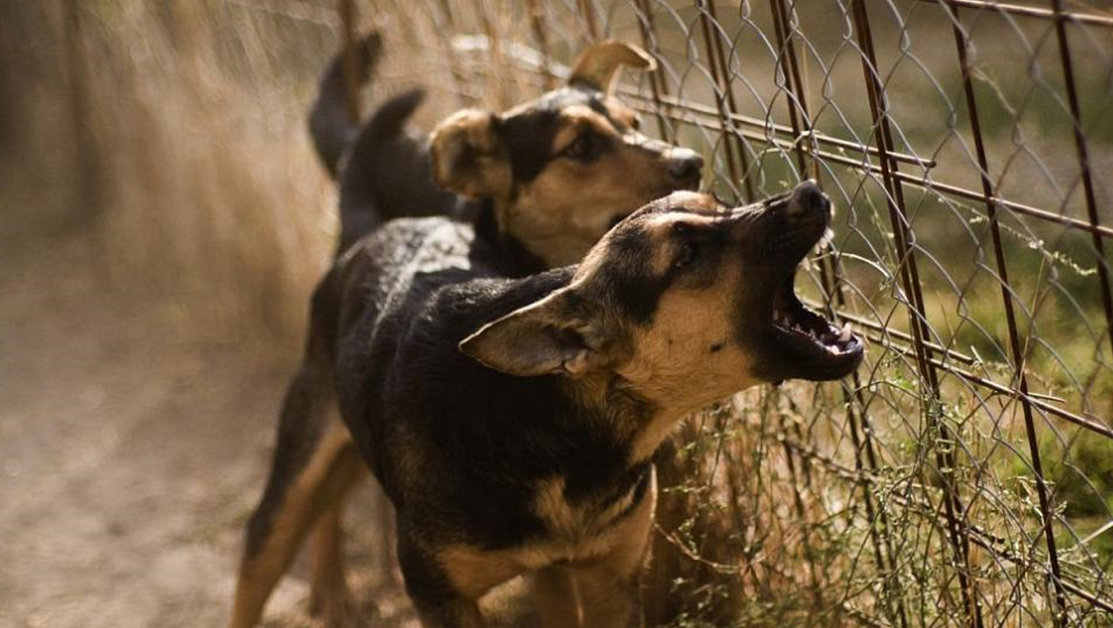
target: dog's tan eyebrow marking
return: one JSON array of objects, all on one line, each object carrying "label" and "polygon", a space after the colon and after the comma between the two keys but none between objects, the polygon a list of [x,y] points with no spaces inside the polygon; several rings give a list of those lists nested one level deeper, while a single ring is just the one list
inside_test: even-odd
[{"label": "dog's tan eyebrow marking", "polygon": [[572,141],[586,129],[590,129],[603,136],[616,136],[620,133],[614,123],[605,116],[584,105],[572,105],[561,112],[562,124],[563,128],[557,134],[554,146],[563,147]]},{"label": "dog's tan eyebrow marking", "polygon": [[592,133],[601,137],[618,138],[619,132],[608,119],[584,107],[589,113],[584,115],[576,114],[562,116],[560,129],[553,138],[553,157],[558,156],[566,150],[584,133]]},{"label": "dog's tan eyebrow marking", "polygon": [[632,128],[636,126],[638,119],[638,115],[636,111],[615,99],[606,99],[604,105],[610,117],[617,120],[627,127]]},{"label": "dog's tan eyebrow marking", "polygon": [[672,229],[675,225],[682,224],[698,227],[717,224],[723,217],[716,204],[695,206],[686,204],[671,209],[665,212],[652,217],[647,221],[646,227],[655,233],[664,233]]}]

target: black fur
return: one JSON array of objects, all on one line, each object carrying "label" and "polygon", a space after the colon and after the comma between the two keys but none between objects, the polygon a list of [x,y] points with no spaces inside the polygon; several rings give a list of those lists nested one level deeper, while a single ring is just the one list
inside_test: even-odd
[{"label": "black fur", "polygon": [[414,90],[391,99],[381,106],[360,131],[348,154],[340,180],[341,235],[338,252],[346,250],[349,246],[384,222],[393,218],[460,214],[466,202],[436,185],[433,179],[431,161],[424,141],[407,131],[406,123],[424,96],[420,90]]},{"label": "black fur", "polygon": [[[324,166],[332,177],[336,178],[340,169],[340,161],[358,132],[360,121],[352,118],[347,108],[346,97],[346,78],[344,70],[344,54],[340,53],[333,59],[320,82],[317,99],[312,106],[308,121],[315,148]],[[370,33],[355,46],[357,78],[360,85],[369,79],[379,60],[382,47],[381,37],[376,33]]]},{"label": "black fur", "polygon": [[[567,268],[515,280],[497,277],[497,255],[475,237],[469,226],[447,219],[394,221],[354,248],[340,262],[332,282],[335,298],[344,303],[338,337],[331,339],[337,349],[337,384],[342,414],[363,457],[379,477],[407,526],[427,539],[467,543],[490,549],[519,545],[543,533],[542,524],[530,511],[536,480],[563,476],[569,500],[601,499],[605,504],[643,481],[645,468],[628,468],[626,446],[594,411],[580,407],[564,393],[560,377],[519,378],[489,370],[459,351],[457,344],[484,324],[539,299],[568,283],[572,270]],[[398,451],[421,452],[416,467],[401,469]]]}]

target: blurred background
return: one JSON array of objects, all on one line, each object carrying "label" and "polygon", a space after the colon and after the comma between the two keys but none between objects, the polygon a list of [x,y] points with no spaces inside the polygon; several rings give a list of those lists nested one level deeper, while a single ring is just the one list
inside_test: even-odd
[{"label": "blurred background", "polygon": [[[226,621],[243,524],[262,490],[281,395],[301,345],[308,293],[328,262],[336,231],[335,191],[312,151],[305,120],[321,72],[342,44],[345,27],[382,32],[385,54],[378,76],[363,94],[365,111],[401,89],[420,84],[430,93],[415,122],[424,129],[461,106],[508,107],[559,83],[578,50],[606,36],[641,44],[661,61],[656,75],[625,75],[618,91],[646,117],[642,129],[699,150],[707,157],[706,185],[727,200],[757,200],[817,177],[838,207],[836,239],[814,260],[804,292],[811,301],[850,321],[872,341],[866,365],[845,383],[797,384],[751,391],[684,424],[662,503],[646,608],[654,625],[1113,626],[1113,353],[1108,247],[1113,236],[1113,15],[1107,2],[939,0],[522,0],[0,0],[0,626],[212,626]],[[413,625],[404,601],[383,577],[389,563],[367,551],[377,539],[375,503],[366,497],[348,513],[352,575],[371,625]],[[307,568],[303,558],[269,606],[267,626],[312,625],[304,610]]]}]

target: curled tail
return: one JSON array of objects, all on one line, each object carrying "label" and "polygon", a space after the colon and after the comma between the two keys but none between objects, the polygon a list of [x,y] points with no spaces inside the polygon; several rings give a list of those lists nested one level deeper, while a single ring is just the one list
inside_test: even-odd
[{"label": "curled tail", "polygon": [[407,122],[424,98],[423,90],[415,89],[392,98],[379,107],[359,131],[348,153],[340,180],[340,211],[341,225],[340,252],[387,220],[402,217],[414,217],[451,214],[456,208],[457,196],[438,187],[433,179],[430,157],[425,143],[407,132]]},{"label": "curled tail", "polygon": [[[334,56],[319,84],[318,95],[309,115],[308,122],[315,149],[328,172],[335,180],[338,175],[341,160],[359,131],[359,120],[353,119],[347,107],[345,65],[345,51],[343,50]],[[358,84],[362,86],[369,80],[381,56],[382,40],[378,33],[372,32],[355,44],[356,65]]]}]

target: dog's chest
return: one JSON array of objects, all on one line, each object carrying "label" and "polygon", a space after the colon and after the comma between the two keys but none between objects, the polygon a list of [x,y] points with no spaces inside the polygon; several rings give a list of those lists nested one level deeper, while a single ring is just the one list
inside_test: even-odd
[{"label": "dog's chest", "polygon": [[460,591],[481,595],[492,587],[519,574],[541,570],[556,564],[591,562],[598,560],[613,560],[627,564],[635,564],[643,559],[656,502],[656,484],[652,466],[648,470],[630,493],[604,503],[566,499],[563,480],[550,480],[540,483],[533,503],[536,516],[544,520],[546,534],[509,548],[488,551],[471,545],[452,545],[441,551],[439,559],[449,578]]},{"label": "dog's chest", "polygon": [[538,483],[532,506],[534,514],[541,520],[547,533],[544,537],[528,545],[528,551],[535,552],[546,562],[573,561],[583,560],[607,553],[613,543],[613,533],[618,523],[628,517],[644,496],[646,480],[640,475],[633,481],[625,483],[611,491],[606,491],[583,498],[570,498],[567,489],[566,480],[562,477],[544,480]]}]

